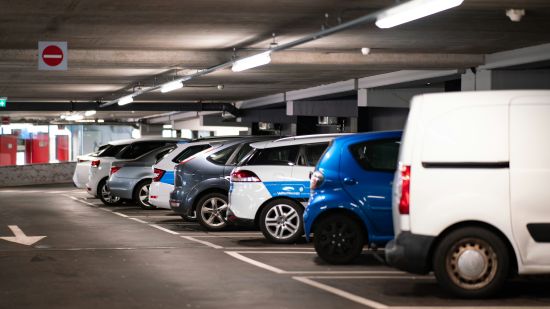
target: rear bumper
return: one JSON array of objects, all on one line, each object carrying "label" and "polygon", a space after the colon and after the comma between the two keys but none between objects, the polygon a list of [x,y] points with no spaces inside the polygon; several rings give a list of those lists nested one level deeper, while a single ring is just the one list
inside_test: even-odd
[{"label": "rear bumper", "polygon": [[107,183],[107,185],[112,195],[119,197],[123,199],[133,199],[133,190],[138,180],[137,179],[125,178],[111,177]]},{"label": "rear bumper", "polygon": [[152,182],[149,189],[149,203],[156,207],[166,209],[170,209],[169,197],[170,193],[173,189],[173,185],[171,185],[159,182]]},{"label": "rear bumper", "polygon": [[408,272],[418,274],[426,274],[431,270],[430,255],[430,249],[434,241],[435,237],[431,236],[413,234],[409,232],[401,232],[397,237],[386,245],[385,250],[386,261],[389,265]]},{"label": "rear bumper", "polygon": [[249,227],[253,227],[256,225],[254,219],[246,219],[237,217],[231,210],[230,207],[227,212],[227,217],[225,218],[227,222],[235,226]]},{"label": "rear bumper", "polygon": [[169,204],[171,210],[180,215],[189,216],[194,216],[194,211],[192,208],[192,204],[186,202],[187,198],[187,193],[183,191],[181,187],[175,187],[173,191],[170,193]]}]

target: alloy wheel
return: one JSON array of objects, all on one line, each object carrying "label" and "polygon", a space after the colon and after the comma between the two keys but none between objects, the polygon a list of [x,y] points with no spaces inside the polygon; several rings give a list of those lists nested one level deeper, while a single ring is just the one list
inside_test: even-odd
[{"label": "alloy wheel", "polygon": [[265,224],[267,232],[272,236],[277,239],[287,239],[293,237],[297,233],[301,231],[300,224],[300,217],[297,212],[294,208],[288,205],[284,204],[279,204],[270,208],[267,213],[265,220]]},{"label": "alloy wheel", "polygon": [[213,197],[206,200],[201,206],[200,210],[200,214],[203,220],[208,226],[213,227],[220,227],[226,224],[225,218],[228,207],[227,202],[222,199],[218,197]]}]

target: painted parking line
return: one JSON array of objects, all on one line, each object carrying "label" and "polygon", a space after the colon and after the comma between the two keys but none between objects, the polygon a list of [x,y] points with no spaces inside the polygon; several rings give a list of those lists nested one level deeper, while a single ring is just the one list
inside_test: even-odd
[{"label": "painted parking line", "polygon": [[225,247],[221,246],[220,246],[210,242],[197,239],[191,236],[187,236],[183,235],[179,237],[199,243],[215,249],[222,249]]},{"label": "painted parking line", "polygon": [[372,308],[379,309],[383,309],[390,308],[386,305],[373,300],[362,297],[345,291],[322,283],[312,280],[306,277],[294,276],[293,279],[308,285],[325,291],[341,297],[349,300]]},{"label": "painted parking line", "polygon": [[165,228],[160,226],[156,224],[147,224],[150,226],[160,230],[174,235],[178,235],[179,233]]},{"label": "painted parking line", "polygon": [[401,271],[387,270],[317,270],[305,270],[291,271],[282,269],[251,258],[242,254],[317,254],[313,251],[223,251],[227,254],[239,260],[257,267],[279,274],[300,274],[304,275],[309,274],[333,274],[364,275],[368,274],[373,275],[401,275],[406,273]]}]

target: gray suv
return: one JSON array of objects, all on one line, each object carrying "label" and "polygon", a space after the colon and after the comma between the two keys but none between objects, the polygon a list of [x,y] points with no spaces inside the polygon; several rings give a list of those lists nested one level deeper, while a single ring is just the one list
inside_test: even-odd
[{"label": "gray suv", "polygon": [[256,136],[231,140],[202,152],[177,165],[175,169],[175,179],[174,190],[170,195],[170,206],[172,210],[183,217],[192,217],[196,214],[197,219],[202,226],[208,230],[220,230],[226,227],[227,223],[225,219],[228,205],[229,176],[234,167],[252,150],[250,143],[281,138],[277,136]]}]

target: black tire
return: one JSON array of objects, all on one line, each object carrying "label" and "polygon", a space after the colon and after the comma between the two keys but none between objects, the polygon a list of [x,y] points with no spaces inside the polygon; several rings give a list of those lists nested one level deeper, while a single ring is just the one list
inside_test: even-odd
[{"label": "black tire", "polygon": [[185,215],[181,215],[181,217],[184,221],[191,222],[196,222],[198,221],[196,215],[191,216]]},{"label": "black tire", "polygon": [[359,222],[349,215],[338,213],[323,216],[315,225],[314,231],[314,247],[319,257],[323,260],[331,264],[349,264],[361,254],[365,241],[366,234]]},{"label": "black tire", "polygon": [[228,207],[228,198],[226,194],[219,193],[215,192],[204,195],[198,202],[196,208],[196,217],[199,223],[206,229],[210,231],[219,231],[224,229],[227,225],[227,223],[225,219]]},{"label": "black tire", "polygon": [[114,206],[122,204],[122,199],[118,197],[113,196],[108,189],[107,184],[107,179],[104,179],[99,182],[97,189],[97,194],[102,203],[107,206]]},{"label": "black tire", "polygon": [[156,207],[152,205],[148,202],[149,200],[149,188],[152,181],[151,179],[146,179],[141,181],[135,186],[132,197],[134,203],[143,209],[156,209]]},{"label": "black tire", "polygon": [[288,244],[297,242],[304,234],[302,214],[304,210],[302,205],[290,199],[277,199],[267,203],[260,213],[259,222],[260,228],[265,238],[273,243]]},{"label": "black tire", "polygon": [[[495,294],[503,285],[508,277],[510,270],[510,257],[505,243],[501,237],[486,229],[478,227],[466,227],[451,232],[442,239],[434,251],[433,262],[434,272],[440,286],[449,292],[461,298],[484,298]],[[464,265],[462,271],[460,265]]]}]

